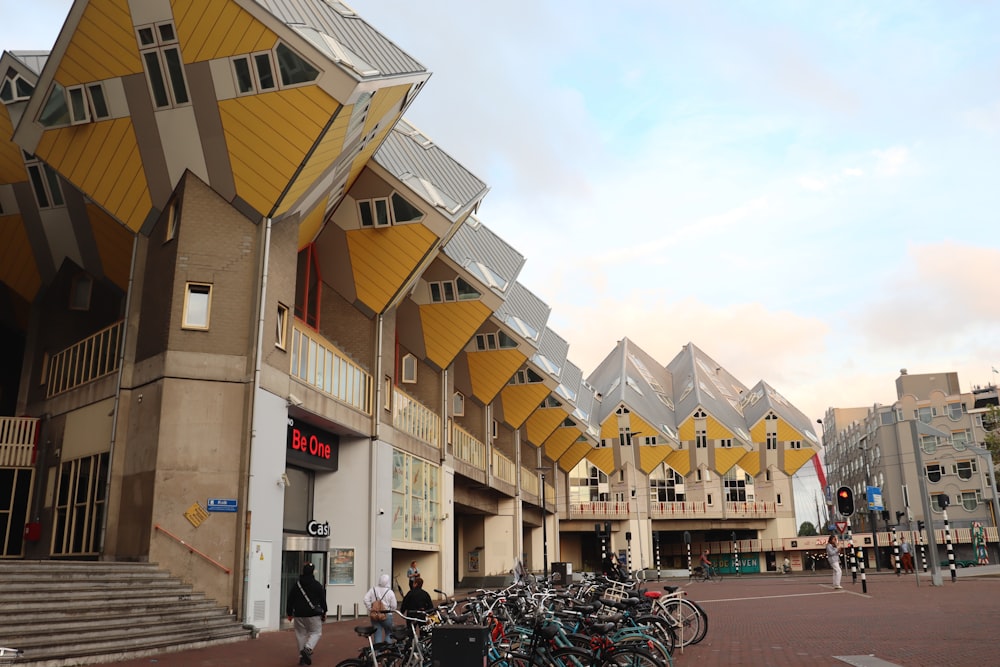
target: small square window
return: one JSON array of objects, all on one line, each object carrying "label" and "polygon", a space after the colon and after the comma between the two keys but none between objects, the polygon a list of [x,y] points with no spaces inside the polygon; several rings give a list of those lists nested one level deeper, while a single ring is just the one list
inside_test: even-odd
[{"label": "small square window", "polygon": [[187,283],[182,322],[182,328],[189,329],[209,330],[211,301],[212,286],[208,284],[198,283]]},{"label": "small square window", "polygon": [[275,335],[275,346],[281,349],[286,350],[288,317],[289,309],[285,304],[277,303],[277,315]]},{"label": "small square window", "polygon": [[168,208],[164,243],[168,242],[175,238],[179,224],[180,212],[180,207],[175,199],[170,204]]}]

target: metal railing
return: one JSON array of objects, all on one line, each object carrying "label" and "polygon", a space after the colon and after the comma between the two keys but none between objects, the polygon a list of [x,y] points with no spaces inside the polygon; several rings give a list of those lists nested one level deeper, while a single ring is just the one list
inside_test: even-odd
[{"label": "metal railing", "polygon": [[58,352],[49,359],[47,371],[46,384],[47,397],[52,397],[108,375],[116,371],[119,365],[120,350],[125,320],[121,320]]},{"label": "metal railing", "polygon": [[393,416],[393,426],[423,441],[436,447],[440,447],[441,417],[437,414],[419,402],[398,389],[394,387]]},{"label": "metal railing", "polygon": [[630,503],[617,501],[592,501],[588,502],[572,502],[568,503],[568,512],[569,518],[600,518],[627,517],[630,513]]},{"label": "metal railing", "polygon": [[2,417],[0,421],[0,467],[31,467],[33,463],[38,424],[39,419],[23,417]]},{"label": "metal railing", "polygon": [[290,374],[335,399],[370,415],[372,398],[372,378],[370,374],[348,358],[345,354],[315,331],[294,319],[292,331],[291,362]]},{"label": "metal railing", "polygon": [[175,535],[158,524],[154,524],[154,529],[173,539],[178,543],[186,548],[191,552],[199,556],[226,573],[231,574],[232,570],[196,548],[192,546],[179,537]]},{"label": "metal railing", "polygon": [[[671,502],[652,502],[650,508],[650,513],[652,518],[667,518],[680,516],[687,517],[709,514],[709,508],[705,502],[701,501],[697,502],[693,501],[677,501]],[[721,510],[712,507],[711,512],[717,515],[721,515]]]},{"label": "metal railing", "polygon": [[497,478],[511,485],[516,485],[516,466],[512,460],[495,450],[491,454],[492,475]]},{"label": "metal railing", "polygon": [[777,507],[775,502],[751,501],[725,501],[725,512],[727,516],[756,517],[772,517],[776,515]]},{"label": "metal railing", "polygon": [[452,422],[450,438],[453,448],[453,453],[456,458],[469,464],[480,470],[485,470],[486,466],[486,448],[485,444],[473,436],[463,428]]}]

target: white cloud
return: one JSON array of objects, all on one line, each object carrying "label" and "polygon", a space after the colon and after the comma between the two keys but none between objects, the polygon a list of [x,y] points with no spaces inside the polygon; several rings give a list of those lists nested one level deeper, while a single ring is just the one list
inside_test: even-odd
[{"label": "white cloud", "polygon": [[990,134],[995,134],[1000,133],[1000,100],[991,105],[975,108],[964,113],[963,120],[968,126],[980,131]]},{"label": "white cloud", "polygon": [[814,177],[804,177],[806,176],[798,178],[798,183],[803,189],[813,191],[825,191],[829,184],[826,180]]},{"label": "white cloud", "polygon": [[842,170],[843,175],[851,177],[859,177],[865,174],[864,170],[860,168],[846,168]]},{"label": "white cloud", "polygon": [[896,175],[909,160],[909,150],[904,147],[892,147],[884,150],[874,150],[871,154],[875,157],[876,163],[876,171],[883,175]]}]

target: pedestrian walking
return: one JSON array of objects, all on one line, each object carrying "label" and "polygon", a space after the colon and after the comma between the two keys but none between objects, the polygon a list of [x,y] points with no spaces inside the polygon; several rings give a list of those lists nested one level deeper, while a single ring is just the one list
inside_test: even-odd
[{"label": "pedestrian walking", "polygon": [[[429,594],[423,589],[424,581],[419,575],[412,581],[412,588],[404,597],[399,608],[402,613],[402,615],[423,620],[426,620],[426,613],[434,609],[434,604]],[[408,621],[408,626],[418,625],[412,621]]]},{"label": "pedestrian walking", "polygon": [[323,623],[328,611],[325,591],[325,587],[315,578],[314,571],[315,566],[311,563],[306,563],[296,584],[290,588],[286,601],[286,615],[289,621],[293,621],[299,654],[299,665],[311,665],[313,652],[322,634]]},{"label": "pedestrian walking", "polygon": [[834,589],[838,590],[842,589],[841,583],[842,573],[840,558],[840,553],[838,543],[838,539],[836,535],[830,534],[826,548],[826,553],[828,562],[833,571],[832,581]]},{"label": "pedestrian walking", "polygon": [[902,536],[899,548],[900,550],[902,561],[902,566],[905,573],[914,573],[913,559],[912,556],[911,545],[906,541],[906,537]]},{"label": "pedestrian walking", "polygon": [[390,584],[390,578],[388,574],[381,574],[377,585],[372,587],[365,595],[363,601],[369,615],[370,622],[375,628],[374,641],[377,643],[391,640],[391,632],[393,625],[393,613],[397,608],[397,600]]},{"label": "pedestrian walking", "polygon": [[416,561],[411,561],[410,566],[407,571],[407,576],[409,584],[409,590],[413,590],[415,586],[415,579],[420,578],[420,573],[418,569]]}]

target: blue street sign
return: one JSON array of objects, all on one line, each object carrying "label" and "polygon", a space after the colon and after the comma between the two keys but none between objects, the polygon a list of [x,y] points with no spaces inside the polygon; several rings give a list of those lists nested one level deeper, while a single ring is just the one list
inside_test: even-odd
[{"label": "blue street sign", "polygon": [[207,504],[207,510],[210,512],[226,512],[235,513],[237,510],[238,504],[236,499],[209,498]]},{"label": "blue street sign", "polygon": [[866,486],[866,492],[868,505],[868,509],[874,511],[880,511],[884,510],[882,495],[880,487]]}]

